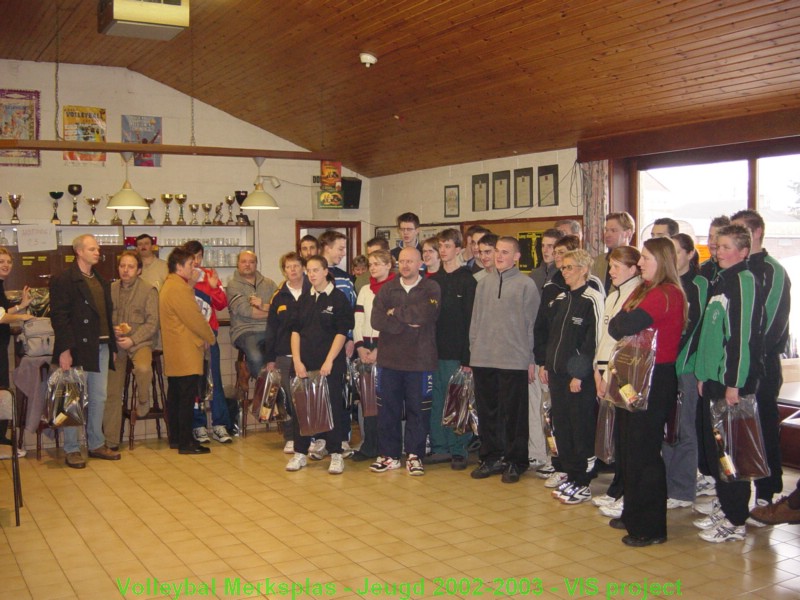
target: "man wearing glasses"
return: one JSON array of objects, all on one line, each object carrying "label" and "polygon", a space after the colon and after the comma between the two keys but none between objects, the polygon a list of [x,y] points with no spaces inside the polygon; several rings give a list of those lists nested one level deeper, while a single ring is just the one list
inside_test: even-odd
[{"label": "man wearing glasses", "polygon": [[[418,233],[420,225],[419,217],[415,214],[410,212],[406,212],[397,217],[397,225],[402,241],[402,246],[391,249],[391,254],[398,263],[401,250],[408,247],[415,248],[422,254],[422,249],[418,237]],[[424,272],[424,265],[420,270]]]}]

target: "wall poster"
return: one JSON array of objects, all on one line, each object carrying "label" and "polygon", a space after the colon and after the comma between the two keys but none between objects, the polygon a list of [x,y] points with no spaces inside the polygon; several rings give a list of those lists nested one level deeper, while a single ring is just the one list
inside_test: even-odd
[{"label": "wall poster", "polygon": [[[40,92],[32,90],[22,90],[0,89],[0,139],[15,140],[39,140],[39,133],[40,115],[39,110]],[[0,152],[0,166],[41,166],[39,151],[31,150],[9,150]]]}]

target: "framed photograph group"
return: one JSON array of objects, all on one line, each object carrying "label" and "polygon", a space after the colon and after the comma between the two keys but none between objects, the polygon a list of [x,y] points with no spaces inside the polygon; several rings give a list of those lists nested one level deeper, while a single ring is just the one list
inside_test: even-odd
[{"label": "framed photograph group", "polygon": [[538,184],[539,207],[558,206],[558,165],[551,165],[549,166],[542,166],[538,168]]},{"label": "framed photograph group", "polygon": [[509,208],[510,204],[510,171],[494,172],[492,176],[493,180],[493,209],[496,210]]},{"label": "framed photograph group", "polygon": [[480,212],[487,211],[489,207],[489,174],[482,174],[480,175],[473,175],[472,180],[472,189],[473,195],[472,210],[475,212]]},{"label": "framed photograph group", "polygon": [[514,208],[525,208],[533,206],[533,167],[517,169],[514,172],[515,187]]}]

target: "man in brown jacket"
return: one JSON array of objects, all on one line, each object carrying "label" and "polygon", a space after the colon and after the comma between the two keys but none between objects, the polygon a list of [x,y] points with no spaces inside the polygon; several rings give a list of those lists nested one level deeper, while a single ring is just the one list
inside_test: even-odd
[{"label": "man in brown jacket", "polygon": [[174,249],[168,257],[169,274],[159,294],[160,324],[166,374],[168,378],[168,429],[171,448],[177,448],[180,454],[200,454],[209,453],[210,449],[195,442],[192,435],[193,405],[199,394],[203,368],[204,353],[207,346],[216,342],[213,331],[198,307],[190,281],[193,269],[193,255],[180,247]]},{"label": "man in brown jacket", "polygon": [[152,373],[152,350],[158,330],[159,314],[157,289],[140,277],[143,265],[141,257],[137,251],[127,250],[118,257],[118,270],[120,279],[111,284],[111,295],[113,307],[113,329],[118,350],[114,364],[114,370],[109,372],[108,385],[108,396],[105,406],[103,425],[107,445],[115,451],[120,447],[123,390],[129,356],[133,364],[133,373],[136,383],[136,413],[138,417],[145,417],[150,409]]}]

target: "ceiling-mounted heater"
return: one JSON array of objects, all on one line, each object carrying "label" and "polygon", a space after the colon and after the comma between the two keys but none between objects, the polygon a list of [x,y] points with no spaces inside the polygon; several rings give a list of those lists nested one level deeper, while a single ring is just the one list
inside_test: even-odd
[{"label": "ceiling-mounted heater", "polygon": [[189,26],[189,0],[98,0],[98,31],[105,34],[117,36],[165,41],[173,38]]}]

